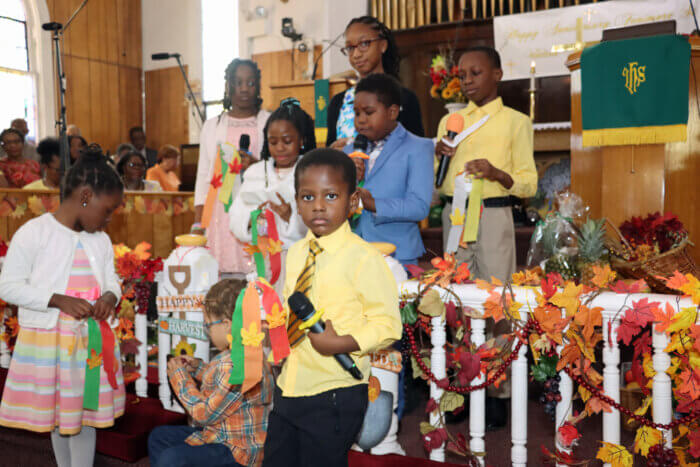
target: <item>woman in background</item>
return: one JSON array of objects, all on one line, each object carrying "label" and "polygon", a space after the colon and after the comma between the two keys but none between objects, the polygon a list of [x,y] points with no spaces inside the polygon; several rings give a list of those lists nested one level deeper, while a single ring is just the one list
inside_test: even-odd
[{"label": "woman in background", "polygon": [[180,183],[176,171],[180,161],[180,154],[177,148],[171,145],[163,145],[158,152],[157,159],[158,163],[147,171],[146,180],[158,182],[164,191],[178,191]]},{"label": "woman in background", "polygon": [[159,183],[144,179],[146,172],[146,161],[143,155],[137,152],[132,152],[121,158],[117,166],[117,170],[121,177],[126,191],[137,191],[158,192],[163,191]]}]

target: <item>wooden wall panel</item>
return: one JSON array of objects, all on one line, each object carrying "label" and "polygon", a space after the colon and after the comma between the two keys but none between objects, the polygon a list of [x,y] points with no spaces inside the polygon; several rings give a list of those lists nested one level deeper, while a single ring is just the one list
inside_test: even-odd
[{"label": "wooden wall panel", "polygon": [[179,66],[145,72],[146,103],[146,124],[149,146],[156,149],[165,144],[171,144],[178,147],[189,142],[189,129],[188,106],[186,98],[186,86]]},{"label": "wooden wall panel", "polygon": [[[294,53],[294,66],[292,63],[292,55],[290,50],[277,51],[252,55],[252,59],[257,63],[261,71],[261,96],[263,99],[263,108],[272,111],[276,109],[279,105],[279,101],[274,99],[271,85],[275,85],[292,81],[303,81],[308,65],[308,52],[303,53],[296,51]],[[323,77],[323,59],[320,58],[316,77]],[[316,46],[314,50],[315,58],[322,50],[321,46]]]},{"label": "wooden wall panel", "polygon": [[[128,127],[143,124],[142,69],[141,5],[140,0],[101,0],[90,2],[78,15],[65,33],[63,50],[66,76],[66,102],[68,123],[77,125],[88,142],[97,142],[106,150],[113,152],[118,144],[128,140]],[[83,0],[46,0],[52,21],[65,23]]]}]

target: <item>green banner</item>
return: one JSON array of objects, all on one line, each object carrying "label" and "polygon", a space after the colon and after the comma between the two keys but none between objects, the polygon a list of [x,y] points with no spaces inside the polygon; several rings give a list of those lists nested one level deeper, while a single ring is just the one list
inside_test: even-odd
[{"label": "green banner", "polygon": [[583,139],[583,146],[651,144],[685,140],[688,115],[688,102],[690,47],[686,37],[668,35],[635,39],[605,42],[584,50],[581,55],[581,96]]},{"label": "green banner", "polygon": [[329,80],[325,79],[314,80],[315,107],[314,112],[315,128],[327,128],[327,111],[330,99],[329,96]]},{"label": "green banner", "polygon": [[83,409],[97,410],[99,406],[100,371],[102,364],[102,339],[98,323],[91,317],[87,319],[88,329],[87,358],[83,399]]},{"label": "green banner", "polygon": [[204,341],[208,341],[208,337],[205,333],[203,323],[197,321],[183,320],[172,318],[167,318],[163,319],[160,319],[159,326],[160,332],[176,335],[188,337]]},{"label": "green banner", "polygon": [[231,345],[230,350],[232,365],[232,371],[229,379],[229,383],[234,385],[241,384],[245,377],[245,356],[244,347],[242,343],[241,330],[243,326],[243,313],[242,308],[245,291],[243,291],[238,295],[231,321]]}]

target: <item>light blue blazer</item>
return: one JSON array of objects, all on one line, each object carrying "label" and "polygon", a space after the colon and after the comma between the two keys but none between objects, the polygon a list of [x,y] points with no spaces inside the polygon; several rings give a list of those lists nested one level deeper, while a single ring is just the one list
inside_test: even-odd
[{"label": "light blue blazer", "polygon": [[[395,258],[403,263],[413,261],[420,257],[425,251],[417,222],[428,216],[433,189],[433,158],[434,146],[431,139],[415,136],[398,123],[382,150],[368,175],[366,164],[364,188],[368,190],[375,199],[376,213],[364,209],[354,232],[369,242],[388,242],[396,245]],[[343,149],[348,154],[353,151],[352,144]]]}]

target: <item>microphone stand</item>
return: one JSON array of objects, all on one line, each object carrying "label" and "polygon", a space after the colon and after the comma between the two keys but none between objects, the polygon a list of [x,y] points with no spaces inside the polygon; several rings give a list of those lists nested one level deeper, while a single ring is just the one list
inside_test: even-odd
[{"label": "microphone stand", "polygon": [[342,31],[337,37],[327,45],[325,49],[320,52],[314,63],[313,69],[311,77],[311,81],[315,81],[315,77],[317,72],[318,64],[322,56],[344,35],[345,31]]},{"label": "microphone stand", "polygon": [[194,105],[200,118],[202,123],[206,122],[205,121],[205,117],[200,107],[192,90],[185,70],[183,65],[179,54],[175,54],[176,59],[179,67],[181,71],[188,91],[188,97]]},{"label": "microphone stand", "polygon": [[60,42],[64,33],[78,14],[87,4],[88,0],[84,0],[74,12],[64,26],[59,23],[47,23],[41,26],[47,30],[51,31],[55,50],[56,70],[58,81],[59,106],[59,113],[56,125],[58,129],[59,137],[59,148],[60,162],[62,173],[66,173],[70,167],[71,163],[67,134],[67,125],[65,99],[66,90],[65,87],[65,76],[63,68],[61,48]]}]

